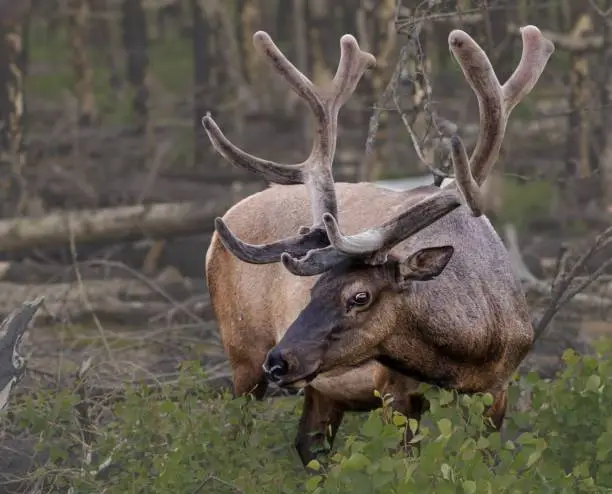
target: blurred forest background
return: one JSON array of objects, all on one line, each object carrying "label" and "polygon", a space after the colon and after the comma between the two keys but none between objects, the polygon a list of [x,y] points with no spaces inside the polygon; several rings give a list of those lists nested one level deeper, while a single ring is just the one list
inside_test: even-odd
[{"label": "blurred forest background", "polygon": [[[377,58],[377,67],[366,75],[340,115],[340,130],[334,171],[337,181],[380,180],[385,186],[406,187],[433,181],[431,169],[444,176],[449,171],[445,143],[457,131],[470,149],[475,144],[478,120],[476,99],[448,50],[447,36],[453,28],[464,29],[486,50],[503,83],[521,58],[520,25],[536,24],[557,48],[533,93],[513,111],[501,158],[486,186],[487,212],[510,249],[536,314],[548,298],[559,257],[569,246],[577,257],[609,225],[612,212],[612,115],[610,108],[612,73],[612,0],[402,0],[0,0],[0,314],[4,316],[24,301],[45,294],[46,300],[26,341],[30,383],[55,382],[73,374],[86,356],[96,361],[95,381],[100,389],[112,389],[134,379],[172,380],[178,363],[187,358],[201,359],[211,377],[227,383],[229,375],[210,309],[204,278],[204,258],[215,219],[240,199],[267,185],[223,161],[212,149],[200,121],[209,110],[232,141],[255,155],[286,162],[300,162],[311,147],[308,111],[254,52],[252,34],[265,29],[294,64],[318,84],[331,80],[337,64],[341,34],[350,33]],[[602,236],[581,277],[598,270],[599,279],[576,297],[524,365],[551,375],[565,347],[586,348],[590,338],[612,332],[608,323],[610,274],[601,266],[612,257]]]}]

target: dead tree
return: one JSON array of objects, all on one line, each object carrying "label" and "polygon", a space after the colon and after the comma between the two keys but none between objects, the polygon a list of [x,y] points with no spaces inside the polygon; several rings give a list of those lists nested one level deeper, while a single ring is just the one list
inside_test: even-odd
[{"label": "dead tree", "polygon": [[4,409],[9,401],[11,392],[16,384],[21,380],[26,370],[25,361],[19,354],[19,346],[26,330],[30,322],[43,302],[42,297],[35,300],[23,303],[22,307],[5,319],[0,327],[0,410]]},{"label": "dead tree", "polygon": [[595,23],[602,31],[602,46],[597,55],[597,65],[599,69],[597,80],[597,96],[599,100],[600,116],[600,125],[593,135],[596,145],[595,155],[600,157],[599,163],[603,176],[601,183],[602,191],[602,207],[610,212],[612,205],[612,139],[610,135],[610,131],[612,124],[612,118],[608,110],[612,101],[609,88],[612,77],[610,66],[612,62],[612,27],[610,23],[610,19],[612,4],[612,0],[607,0],[601,9],[597,9]]},{"label": "dead tree", "polygon": [[26,162],[26,157],[23,145],[24,109],[24,67],[22,30],[23,26],[21,21],[24,11],[16,9],[5,0],[0,5],[0,205],[0,216],[14,216],[22,210],[25,199],[25,188],[22,175]]},{"label": "dead tree", "polygon": [[90,125],[93,121],[95,117],[95,102],[93,86],[93,71],[87,51],[86,38],[86,33],[89,25],[88,20],[89,8],[86,0],[69,0],[69,18],[70,42],[72,53],[72,61],[75,80],[75,87],[78,104],[79,119],[79,123],[86,126]]},{"label": "dead tree", "polygon": [[[369,113],[371,108],[375,108],[383,92],[394,64],[397,35],[394,22],[396,15],[396,0],[386,0],[382,2],[364,2],[357,12],[357,25],[360,37],[365,49],[375,54],[377,58],[377,63],[364,80],[368,86],[368,95],[364,109]],[[379,133],[378,145],[372,149],[367,158],[369,164],[361,168],[362,180],[375,180],[379,178],[383,170],[383,164],[388,162],[388,147],[389,139],[385,136],[388,124],[389,116],[388,112],[380,112],[377,127],[374,131]]]},{"label": "dead tree", "polygon": [[121,73],[119,55],[121,51],[120,46],[120,27],[115,18],[114,12],[109,4],[109,0],[88,0],[91,12],[91,18],[90,27],[88,31],[88,41],[102,56],[107,68],[109,75],[108,83],[110,88],[115,91],[120,90],[123,84],[123,77]]},{"label": "dead tree", "polygon": [[162,238],[175,235],[190,235],[201,233],[207,224],[225,207],[233,201],[231,196],[225,200],[215,200],[199,203],[188,202],[180,203],[162,203],[114,207],[99,209],[83,209],[76,212],[68,211],[50,213],[42,216],[0,219],[0,251],[6,252],[43,245],[47,246],[66,245],[72,236],[76,242],[107,240],[119,241],[145,237]]},{"label": "dead tree", "polygon": [[[591,128],[589,108],[593,106],[590,67],[590,61],[587,53],[573,52],[571,56],[569,108],[566,156],[566,173],[568,177],[574,178],[581,182],[587,181],[597,166],[591,159],[590,140]],[[570,34],[570,38],[580,38],[593,28],[591,16],[586,12],[579,18]],[[578,197],[578,203],[585,202]],[[591,199],[592,190],[588,194]]]},{"label": "dead tree", "polygon": [[149,122],[149,99],[148,74],[149,68],[147,22],[142,0],[124,0],[122,6],[122,17],[123,43],[126,56],[126,71],[127,79],[134,91],[132,107],[133,108],[136,132],[143,135],[147,133]]},{"label": "dead tree", "polygon": [[194,137],[194,163],[198,165],[204,162],[208,147],[207,138],[201,133],[201,119],[210,109],[210,102],[207,96],[208,76],[208,72],[211,66],[209,43],[209,38],[207,34],[207,26],[203,11],[198,0],[191,0],[192,24],[193,34],[192,32],[194,65],[194,98],[193,115]]}]

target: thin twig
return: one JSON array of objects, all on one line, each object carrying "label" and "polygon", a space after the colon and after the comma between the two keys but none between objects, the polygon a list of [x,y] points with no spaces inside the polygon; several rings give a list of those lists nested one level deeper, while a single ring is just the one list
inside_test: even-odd
[{"label": "thin twig", "polygon": [[83,302],[86,308],[91,314],[95,326],[107,353],[109,359],[117,370],[117,365],[112,351],[107,340],[104,329],[92,306],[86,291],[78,265],[77,260],[77,254],[75,237],[73,233],[72,215],[68,215],[69,246],[73,265],[79,291]]}]

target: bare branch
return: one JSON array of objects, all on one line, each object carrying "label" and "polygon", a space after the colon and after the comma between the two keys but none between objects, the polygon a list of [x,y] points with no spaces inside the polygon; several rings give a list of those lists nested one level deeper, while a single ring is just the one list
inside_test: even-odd
[{"label": "bare branch", "polygon": [[547,307],[534,330],[534,342],[541,338],[545,333],[550,323],[558,311],[565,305],[573,300],[586,306],[593,308],[604,306],[612,306],[612,299],[579,293],[601,275],[608,266],[612,265],[612,259],[602,264],[599,268],[580,283],[572,286],[579,272],[594,254],[612,243],[612,228],[607,229],[599,235],[590,247],[570,268],[568,264],[569,254],[565,249],[557,263],[559,269],[551,286],[535,277],[529,270],[523,261],[518,244],[516,229],[513,225],[508,224],[504,226],[504,235],[510,259],[517,276],[529,287],[540,293],[551,296]]}]

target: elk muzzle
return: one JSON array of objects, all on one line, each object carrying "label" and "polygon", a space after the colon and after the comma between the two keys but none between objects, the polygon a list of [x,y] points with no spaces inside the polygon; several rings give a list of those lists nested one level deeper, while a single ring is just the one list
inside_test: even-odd
[{"label": "elk muzzle", "polygon": [[268,380],[280,386],[303,387],[313,380],[320,371],[330,344],[332,335],[339,319],[337,312],[330,296],[314,297],[292,323],[276,346],[269,351],[263,364],[263,368]]},{"label": "elk muzzle", "polygon": [[264,372],[269,381],[280,386],[293,387],[298,388],[303,387],[315,378],[321,365],[324,351],[319,345],[309,345],[306,343],[300,347],[299,353],[295,350],[283,348],[281,344],[277,345],[269,351],[263,365]]}]

